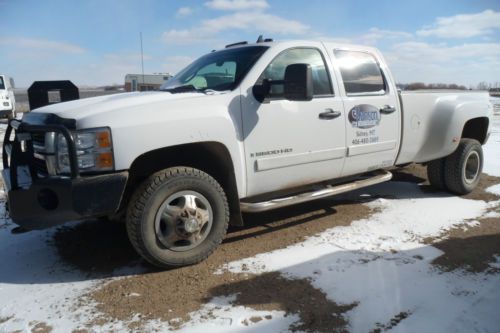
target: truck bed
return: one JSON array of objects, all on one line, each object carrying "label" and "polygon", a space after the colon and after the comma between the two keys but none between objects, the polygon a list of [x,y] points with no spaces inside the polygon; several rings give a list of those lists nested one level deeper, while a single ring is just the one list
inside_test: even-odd
[{"label": "truck bed", "polygon": [[480,91],[422,90],[400,93],[400,100],[402,107],[402,127],[400,152],[397,159],[396,164],[403,164],[411,162],[423,163],[449,155],[455,150],[458,144],[457,138],[461,137],[465,119],[472,119],[471,115],[477,114],[477,118],[492,113],[489,93]]}]

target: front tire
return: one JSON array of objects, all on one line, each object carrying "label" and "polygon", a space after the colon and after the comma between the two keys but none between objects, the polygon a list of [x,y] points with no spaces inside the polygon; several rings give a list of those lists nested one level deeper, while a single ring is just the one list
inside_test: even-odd
[{"label": "front tire", "polygon": [[477,140],[471,139],[461,139],[461,140],[455,152],[447,157],[446,157],[444,165],[445,169],[445,183],[448,190],[456,194],[463,195],[471,192],[476,187],[479,182],[483,166],[483,153],[481,144]]},{"label": "front tire", "polygon": [[128,208],[126,222],[128,235],[133,246],[142,257],[153,265],[163,268],[195,264],[207,258],[222,241],[226,233],[229,221],[229,210],[226,196],[222,188],[216,180],[201,170],[187,167],[176,167],[163,170],[152,175],[141,184],[132,197]]}]

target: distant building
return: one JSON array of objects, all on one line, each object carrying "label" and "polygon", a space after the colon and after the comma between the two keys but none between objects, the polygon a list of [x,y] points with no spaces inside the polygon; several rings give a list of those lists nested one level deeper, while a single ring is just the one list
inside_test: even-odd
[{"label": "distant building", "polygon": [[164,82],[172,77],[172,75],[168,73],[155,73],[153,74],[127,74],[125,77],[125,91],[129,92],[134,91],[147,91],[158,90],[159,88]]},{"label": "distant building", "polygon": [[489,89],[489,92],[491,96],[500,97],[500,88],[493,88]]}]

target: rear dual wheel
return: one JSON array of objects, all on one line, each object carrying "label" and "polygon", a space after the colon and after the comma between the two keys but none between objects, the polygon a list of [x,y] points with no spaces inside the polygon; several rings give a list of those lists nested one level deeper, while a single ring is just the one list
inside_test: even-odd
[{"label": "rear dual wheel", "polygon": [[180,266],[194,264],[207,258],[223,240],[228,226],[229,218],[229,210],[226,196],[222,188],[214,178],[197,169],[185,167],[177,167],[163,170],[152,175],[137,189],[130,202],[126,220],[128,235],[133,246],[142,257],[155,266],[162,267]]},{"label": "rear dual wheel", "polygon": [[445,158],[440,159],[429,162],[427,166],[427,173],[429,181],[435,188],[442,190],[447,190],[453,193],[461,195],[469,193],[476,187],[479,182],[483,166],[483,157],[482,146],[477,140],[471,139],[461,139],[461,140],[455,152]]}]

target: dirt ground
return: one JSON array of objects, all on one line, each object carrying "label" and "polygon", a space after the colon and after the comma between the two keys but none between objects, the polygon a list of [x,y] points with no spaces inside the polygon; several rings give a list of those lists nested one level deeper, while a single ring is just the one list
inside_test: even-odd
[{"label": "dirt ground", "polygon": [[[314,288],[308,280],[290,279],[277,273],[267,273],[262,275],[225,273],[213,274],[225,263],[282,248],[299,242],[308,237],[333,227],[349,225],[353,221],[367,217],[372,213],[367,206],[338,197],[271,212],[245,216],[246,226],[242,228],[230,228],[226,239],[216,252],[205,261],[197,265],[164,271],[158,271],[145,263],[137,256],[128,242],[124,226],[116,223],[97,221],[59,228],[52,241],[64,262],[77,268],[92,277],[106,277],[115,269],[139,263],[144,267],[144,274],[126,276],[103,283],[101,287],[80,299],[80,304],[97,303],[96,313],[102,313],[97,320],[88,324],[87,328],[114,320],[134,320],[129,328],[139,330],[143,321],[149,319],[161,319],[176,327],[189,318],[189,313],[196,310],[213,297],[238,294],[232,304],[245,306],[260,310],[280,310],[300,316],[301,324],[290,329],[311,332],[344,332],[347,324],[342,314],[353,308],[356,304],[340,305],[328,299],[322,291]],[[448,271],[460,268],[473,272],[491,271],[490,262],[494,261],[494,256],[500,254],[500,218],[489,218],[480,221],[478,226],[466,229],[460,228],[452,230],[444,237],[427,241],[445,253],[433,262],[437,269]],[[426,184],[425,168],[412,165],[394,172],[394,180],[424,184],[423,191],[435,191]],[[479,188],[465,197],[470,199],[494,201],[500,198],[484,190],[488,187],[500,183],[500,178],[483,175]],[[373,331],[384,331],[392,324],[387,322]],[[250,317],[251,322],[272,319],[267,317]],[[396,321],[404,319],[408,314],[403,313],[392,319]]]}]

